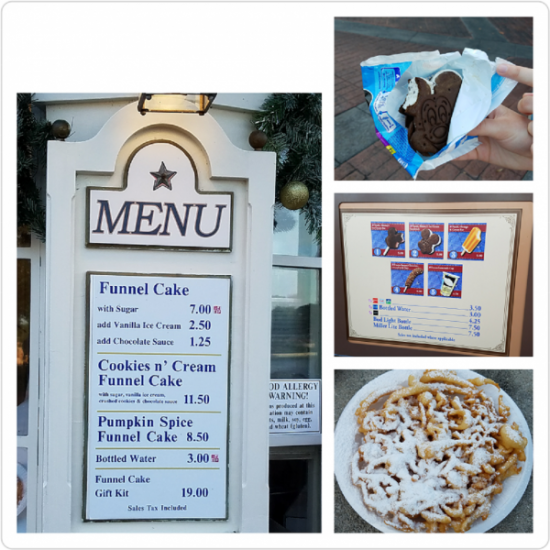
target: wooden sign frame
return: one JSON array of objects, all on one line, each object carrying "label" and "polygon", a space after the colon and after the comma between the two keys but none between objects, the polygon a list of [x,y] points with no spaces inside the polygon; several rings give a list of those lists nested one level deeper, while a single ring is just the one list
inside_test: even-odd
[{"label": "wooden sign frame", "polygon": [[[533,206],[531,201],[525,200],[525,195],[520,196],[523,200],[514,201],[502,199],[502,195],[494,195],[497,200],[476,202],[466,199],[466,195],[449,195],[447,200],[443,200],[446,195],[422,195],[423,202],[419,202],[420,195],[384,195],[383,202],[377,202],[378,195],[363,195],[364,202],[357,200],[358,195],[349,196],[336,194],[337,228],[337,255],[335,264],[337,293],[344,298],[344,307],[335,307],[335,327],[345,325],[345,335],[336,328],[335,351],[337,355],[349,355],[349,344],[364,344],[376,347],[379,351],[378,355],[407,355],[409,350],[415,355],[434,355],[519,356],[521,350],[525,313],[533,228]],[[511,275],[511,282],[509,288],[509,308],[507,321],[505,352],[496,352],[435,344],[425,344],[418,342],[402,342],[352,336],[350,329],[350,313],[345,256],[344,233],[341,219],[345,213],[362,213],[379,213],[382,219],[389,220],[405,214],[437,214],[444,218],[446,214],[486,214],[511,213],[517,216]],[[372,350],[365,347],[363,354],[355,345],[353,355],[373,355]],[[468,195],[468,199],[477,195]],[[406,256],[403,261],[410,260]],[[342,271],[338,277],[338,270]]]}]

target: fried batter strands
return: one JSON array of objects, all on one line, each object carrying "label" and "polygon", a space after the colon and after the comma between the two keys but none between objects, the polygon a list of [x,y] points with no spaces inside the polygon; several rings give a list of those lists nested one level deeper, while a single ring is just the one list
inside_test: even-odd
[{"label": "fried batter strands", "polygon": [[[449,527],[457,532],[466,532],[477,518],[487,519],[494,494],[502,492],[502,482],[508,477],[522,471],[517,466],[518,461],[524,461],[527,439],[522,436],[517,425],[506,425],[510,410],[499,396],[498,407],[479,387],[486,384],[498,385],[491,380],[482,378],[467,380],[459,378],[454,371],[427,371],[419,378],[410,375],[407,387],[384,388],[375,392],[362,401],[356,412],[364,442],[352,462],[352,480],[360,488],[366,506],[383,517],[388,525],[403,531],[445,532]],[[384,396],[386,401],[373,410],[369,409]]]}]

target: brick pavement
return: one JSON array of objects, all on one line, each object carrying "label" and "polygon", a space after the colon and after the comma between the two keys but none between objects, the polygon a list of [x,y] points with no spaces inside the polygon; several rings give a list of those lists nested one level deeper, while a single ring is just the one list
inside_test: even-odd
[{"label": "brick pavement", "polygon": [[[335,180],[408,180],[412,179],[375,136],[372,118],[366,107],[361,79],[360,62],[376,55],[391,55],[396,53],[438,50],[442,53],[461,50],[465,47],[479,47],[480,40],[484,40],[483,48],[493,60],[497,54],[519,65],[532,68],[532,20],[528,18],[433,18],[427,26],[425,18],[336,18],[335,45]],[[433,170],[419,173],[418,180],[511,180],[532,179],[532,172],[514,171],[498,167],[479,161],[453,161]],[[517,111],[517,103],[524,93],[532,90],[524,85],[518,84],[502,104]],[[519,52],[521,57],[503,54],[507,52]],[[348,32],[338,31],[339,27]]]}]

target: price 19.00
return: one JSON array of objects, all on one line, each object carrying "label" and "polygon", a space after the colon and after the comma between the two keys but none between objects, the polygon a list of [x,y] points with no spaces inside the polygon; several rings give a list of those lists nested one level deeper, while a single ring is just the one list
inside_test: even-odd
[{"label": "price 19.00", "polygon": [[182,497],[208,497],[208,488],[202,487],[204,488],[192,488],[186,487],[188,488],[182,488]]}]

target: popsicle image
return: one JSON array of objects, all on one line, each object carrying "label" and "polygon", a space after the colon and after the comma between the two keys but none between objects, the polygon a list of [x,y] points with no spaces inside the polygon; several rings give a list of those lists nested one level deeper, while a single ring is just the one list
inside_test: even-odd
[{"label": "popsicle image", "polygon": [[462,256],[466,253],[472,253],[481,241],[481,231],[479,227],[474,227],[470,232],[462,245],[463,250],[460,255]]},{"label": "popsicle image", "polygon": [[387,247],[384,252],[382,256],[386,256],[390,248],[394,249],[398,249],[400,244],[404,242],[404,238],[402,233],[397,232],[395,227],[391,226],[388,230],[388,235],[385,240]]},{"label": "popsicle image", "polygon": [[423,268],[414,268],[408,276],[405,282],[405,286],[403,292],[404,293],[406,293],[407,289],[412,285],[417,276],[421,275],[423,272]]}]

